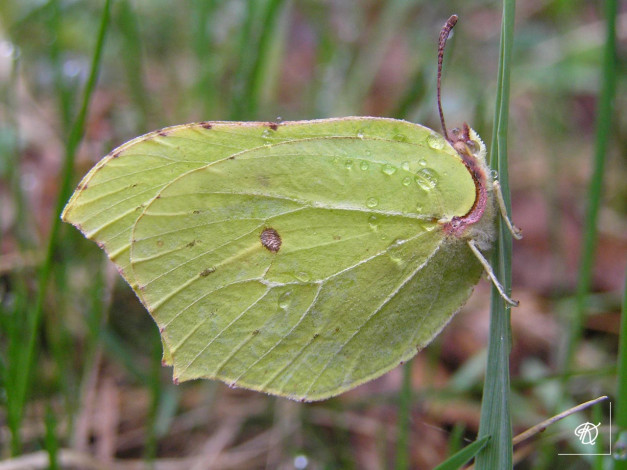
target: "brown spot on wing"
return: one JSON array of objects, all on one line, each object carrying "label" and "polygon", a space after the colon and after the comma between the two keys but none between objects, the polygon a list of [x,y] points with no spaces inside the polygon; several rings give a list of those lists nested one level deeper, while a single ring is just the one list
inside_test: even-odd
[{"label": "brown spot on wing", "polygon": [[260,235],[260,239],[261,243],[265,248],[274,253],[278,252],[280,248],[282,243],[281,238],[279,234],[275,229],[271,228],[265,228]]}]

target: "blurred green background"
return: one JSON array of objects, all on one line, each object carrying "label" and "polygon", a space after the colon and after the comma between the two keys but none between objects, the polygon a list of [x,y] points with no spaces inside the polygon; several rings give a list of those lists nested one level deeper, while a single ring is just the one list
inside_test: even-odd
[{"label": "blurred green background", "polygon": [[[252,468],[392,468],[398,460],[396,444],[401,368],[337,398],[316,404],[295,403],[206,381],[172,385],[170,369],[160,367],[161,347],[156,326],[100,250],[71,227],[56,225],[56,201],[66,178],[71,187],[106,153],[127,140],[160,127],[202,120],[296,120],[352,115],[386,116],[411,120],[439,130],[435,94],[437,36],[443,23],[454,12],[461,17],[445,58],[443,105],[449,128],[468,122],[489,144],[493,118],[502,4],[486,0],[430,2],[417,0],[180,0],[113,0],[96,85],[89,97],[83,133],[79,118],[106,1],[1,0],[0,15],[0,468],[47,468],[50,457],[61,468],[247,469]],[[512,417],[515,434],[570,406],[606,394],[615,402],[621,300],[627,254],[627,141],[625,51],[627,40],[627,7],[623,3],[617,19],[617,90],[603,181],[597,245],[582,331],[573,341],[574,357],[570,367],[563,366],[573,317],[594,144],[606,25],[601,1],[532,0],[518,3],[511,77],[509,174],[514,220],[526,237],[513,246],[513,295],[522,305],[512,311]],[[482,282],[467,305],[436,341],[413,360],[408,468],[430,469],[477,436],[488,333],[489,283]],[[542,436],[515,448],[516,469],[609,468],[602,458],[556,455],[583,452],[572,430],[585,420],[610,424],[607,404],[550,427]]]}]

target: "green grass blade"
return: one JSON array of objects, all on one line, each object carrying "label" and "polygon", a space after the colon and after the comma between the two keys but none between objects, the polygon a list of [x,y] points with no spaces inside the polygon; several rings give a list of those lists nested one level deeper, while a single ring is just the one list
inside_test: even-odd
[{"label": "green grass blade", "polygon": [[397,431],[396,456],[395,470],[404,470],[409,468],[410,454],[408,446],[411,422],[410,418],[411,412],[411,403],[412,399],[411,388],[411,369],[412,361],[403,365],[403,380],[401,388],[399,392],[398,415],[397,419],[398,425]]},{"label": "green grass blade", "polygon": [[367,46],[361,49],[349,74],[344,85],[344,90],[341,96],[341,108],[337,110],[339,114],[354,114],[358,109],[362,109],[365,98],[374,81],[375,77],[388,50],[391,41],[398,32],[400,26],[407,15],[408,9],[419,3],[412,0],[390,0],[382,4],[381,12],[377,15],[379,19],[373,32],[368,38]]},{"label": "green grass blade", "polygon": [[193,20],[191,44],[197,59],[198,75],[195,86],[195,93],[202,103],[202,115],[206,117],[220,115],[221,110],[218,89],[220,67],[219,56],[214,49],[213,42],[213,30],[217,21],[211,19],[220,17],[216,15],[217,5],[217,0],[194,0],[191,4],[191,16]]},{"label": "green grass blade", "polygon": [[59,470],[58,459],[59,443],[57,439],[56,433],[57,421],[52,409],[49,404],[46,408],[45,421],[45,435],[44,440],[45,448],[48,454],[48,470]]},{"label": "green grass blade", "polygon": [[[627,456],[627,271],[625,274],[625,283],[623,295],[621,326],[619,339],[620,343],[619,346],[617,383],[616,402],[616,424],[619,430],[619,435],[615,450],[615,454],[619,454]],[[627,470],[627,458],[623,460],[615,460],[614,470]]]},{"label": "green grass blade", "polygon": [[482,450],[487,444],[491,437],[492,436],[484,436],[484,437],[475,441],[462,449],[434,468],[434,470],[456,470],[460,468],[471,459],[476,456],[478,452]]},{"label": "green grass blade", "polygon": [[[494,287],[492,291],[490,330],[488,355],[480,422],[479,437],[491,435],[494,439],[477,456],[476,469],[501,469],[512,468],[512,431],[509,404],[510,385],[509,368],[510,341],[511,337],[510,310]],[[509,213],[510,199],[508,181],[507,154],[507,130],[508,126],[511,55],[514,33],[515,0],[504,0],[495,117],[492,144],[491,166],[497,170],[506,205]],[[506,291],[510,292],[511,280],[511,260],[512,240],[511,235],[503,223],[499,223],[499,235],[492,261],[494,272],[501,281]]]},{"label": "green grass blade", "polygon": [[231,118],[235,120],[239,119],[254,120],[257,115],[260,93],[263,83],[263,77],[267,62],[270,60],[271,45],[273,37],[279,29],[277,23],[281,16],[280,12],[286,0],[267,0],[259,16],[262,17],[259,35],[253,40],[254,23],[255,15],[251,8],[246,19],[246,33],[242,37],[240,46],[246,53],[242,57],[247,58],[242,63],[239,77],[240,83],[236,83],[236,91],[241,90],[233,96],[233,106]]},{"label": "green grass blade", "polygon": [[51,10],[49,24],[50,34],[56,38],[50,45],[50,57],[53,67],[55,91],[59,101],[62,129],[64,136],[69,131],[71,123],[72,105],[72,90],[68,85],[63,75],[63,62],[61,52],[61,43],[60,39],[63,26],[62,19],[63,14],[59,0],[51,0],[49,3]]},{"label": "green grass blade", "polygon": [[121,58],[125,68],[130,95],[132,98],[137,108],[137,126],[142,133],[146,128],[146,120],[151,114],[150,100],[144,83],[143,66],[142,39],[139,22],[139,20],[132,4],[128,0],[124,0],[119,3],[117,21],[123,43]]},{"label": "green grass blade", "polygon": [[597,224],[603,184],[603,175],[612,126],[613,105],[616,91],[617,62],[616,43],[616,19],[618,7],[617,0],[606,0],[605,4],[606,26],[606,37],[601,74],[602,81],[597,113],[595,149],[592,175],[587,198],[588,205],[586,214],[576,294],[576,304],[574,314],[569,322],[570,330],[562,370],[571,370],[573,366],[574,356],[582,334],[587,307],[586,300],[590,290],[595,253],[597,242]]},{"label": "green grass blade", "polygon": [[[71,192],[72,173],[76,152],[84,132],[88,108],[98,74],[109,19],[111,0],[106,0],[103,10],[89,76],[84,90],[81,108],[69,136],[61,173],[61,182],[56,204],[55,214],[53,218],[44,259],[39,271],[38,280],[38,290],[34,305],[28,315],[28,327],[26,343],[21,355],[19,367],[20,373],[11,391],[14,395],[14,399],[22,413],[25,404],[35,351],[35,347],[43,312],[43,306],[50,277],[53,267],[53,261],[57,246],[61,220],[59,216]],[[20,448],[19,443],[13,448],[14,452]],[[20,439],[14,435],[14,439]]]}]

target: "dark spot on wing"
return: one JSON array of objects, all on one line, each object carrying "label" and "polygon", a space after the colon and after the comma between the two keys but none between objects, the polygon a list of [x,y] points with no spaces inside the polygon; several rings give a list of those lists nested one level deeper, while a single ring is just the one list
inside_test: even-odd
[{"label": "dark spot on wing", "polygon": [[122,152],[118,150],[119,151],[114,151],[111,155],[112,158],[116,158],[120,156]]},{"label": "dark spot on wing", "polygon": [[233,156],[228,157],[229,160],[234,160],[236,158],[233,154]]},{"label": "dark spot on wing", "polygon": [[190,242],[185,246],[192,248],[191,247],[195,246],[196,242],[195,240],[193,240]]},{"label": "dark spot on wing", "polygon": [[201,277],[205,277],[211,274],[216,271],[216,268],[214,267],[209,267],[202,271],[200,274]]},{"label": "dark spot on wing", "polygon": [[276,131],[278,128],[278,123],[274,122],[270,122],[272,123],[269,123],[269,128],[273,130],[274,131]]},{"label": "dark spot on wing", "polygon": [[158,135],[162,137],[166,137],[168,135],[166,131],[164,130],[162,130],[158,132]]},{"label": "dark spot on wing", "polygon": [[164,244],[163,240],[158,240],[156,243],[158,247],[162,247]]},{"label": "dark spot on wing", "polygon": [[265,248],[274,253],[278,252],[280,248],[282,243],[281,238],[279,234],[275,229],[271,228],[265,228],[260,235],[260,239],[261,243]]},{"label": "dark spot on wing", "polygon": [[211,123],[204,121],[206,122],[201,122],[201,127],[208,130],[213,128],[211,127],[213,127]]},{"label": "dark spot on wing", "polygon": [[196,214],[200,214],[200,210],[195,210],[194,209],[193,214],[198,215]]},{"label": "dark spot on wing", "polygon": [[257,330],[254,330],[251,334],[254,336],[258,335],[260,331],[258,330],[260,329],[255,329]]}]

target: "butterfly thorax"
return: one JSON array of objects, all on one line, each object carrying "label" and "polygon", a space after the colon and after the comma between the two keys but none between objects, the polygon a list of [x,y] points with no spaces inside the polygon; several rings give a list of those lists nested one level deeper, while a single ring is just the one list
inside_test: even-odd
[{"label": "butterfly thorax", "polygon": [[471,175],[475,184],[476,195],[474,204],[467,213],[462,216],[455,216],[449,221],[443,222],[443,229],[446,234],[458,238],[466,238],[476,240],[480,249],[485,250],[490,248],[494,239],[494,217],[492,187],[492,180],[486,160],[486,146],[475,131],[471,129],[464,123],[463,128],[453,130],[449,141],[458,153]]}]

